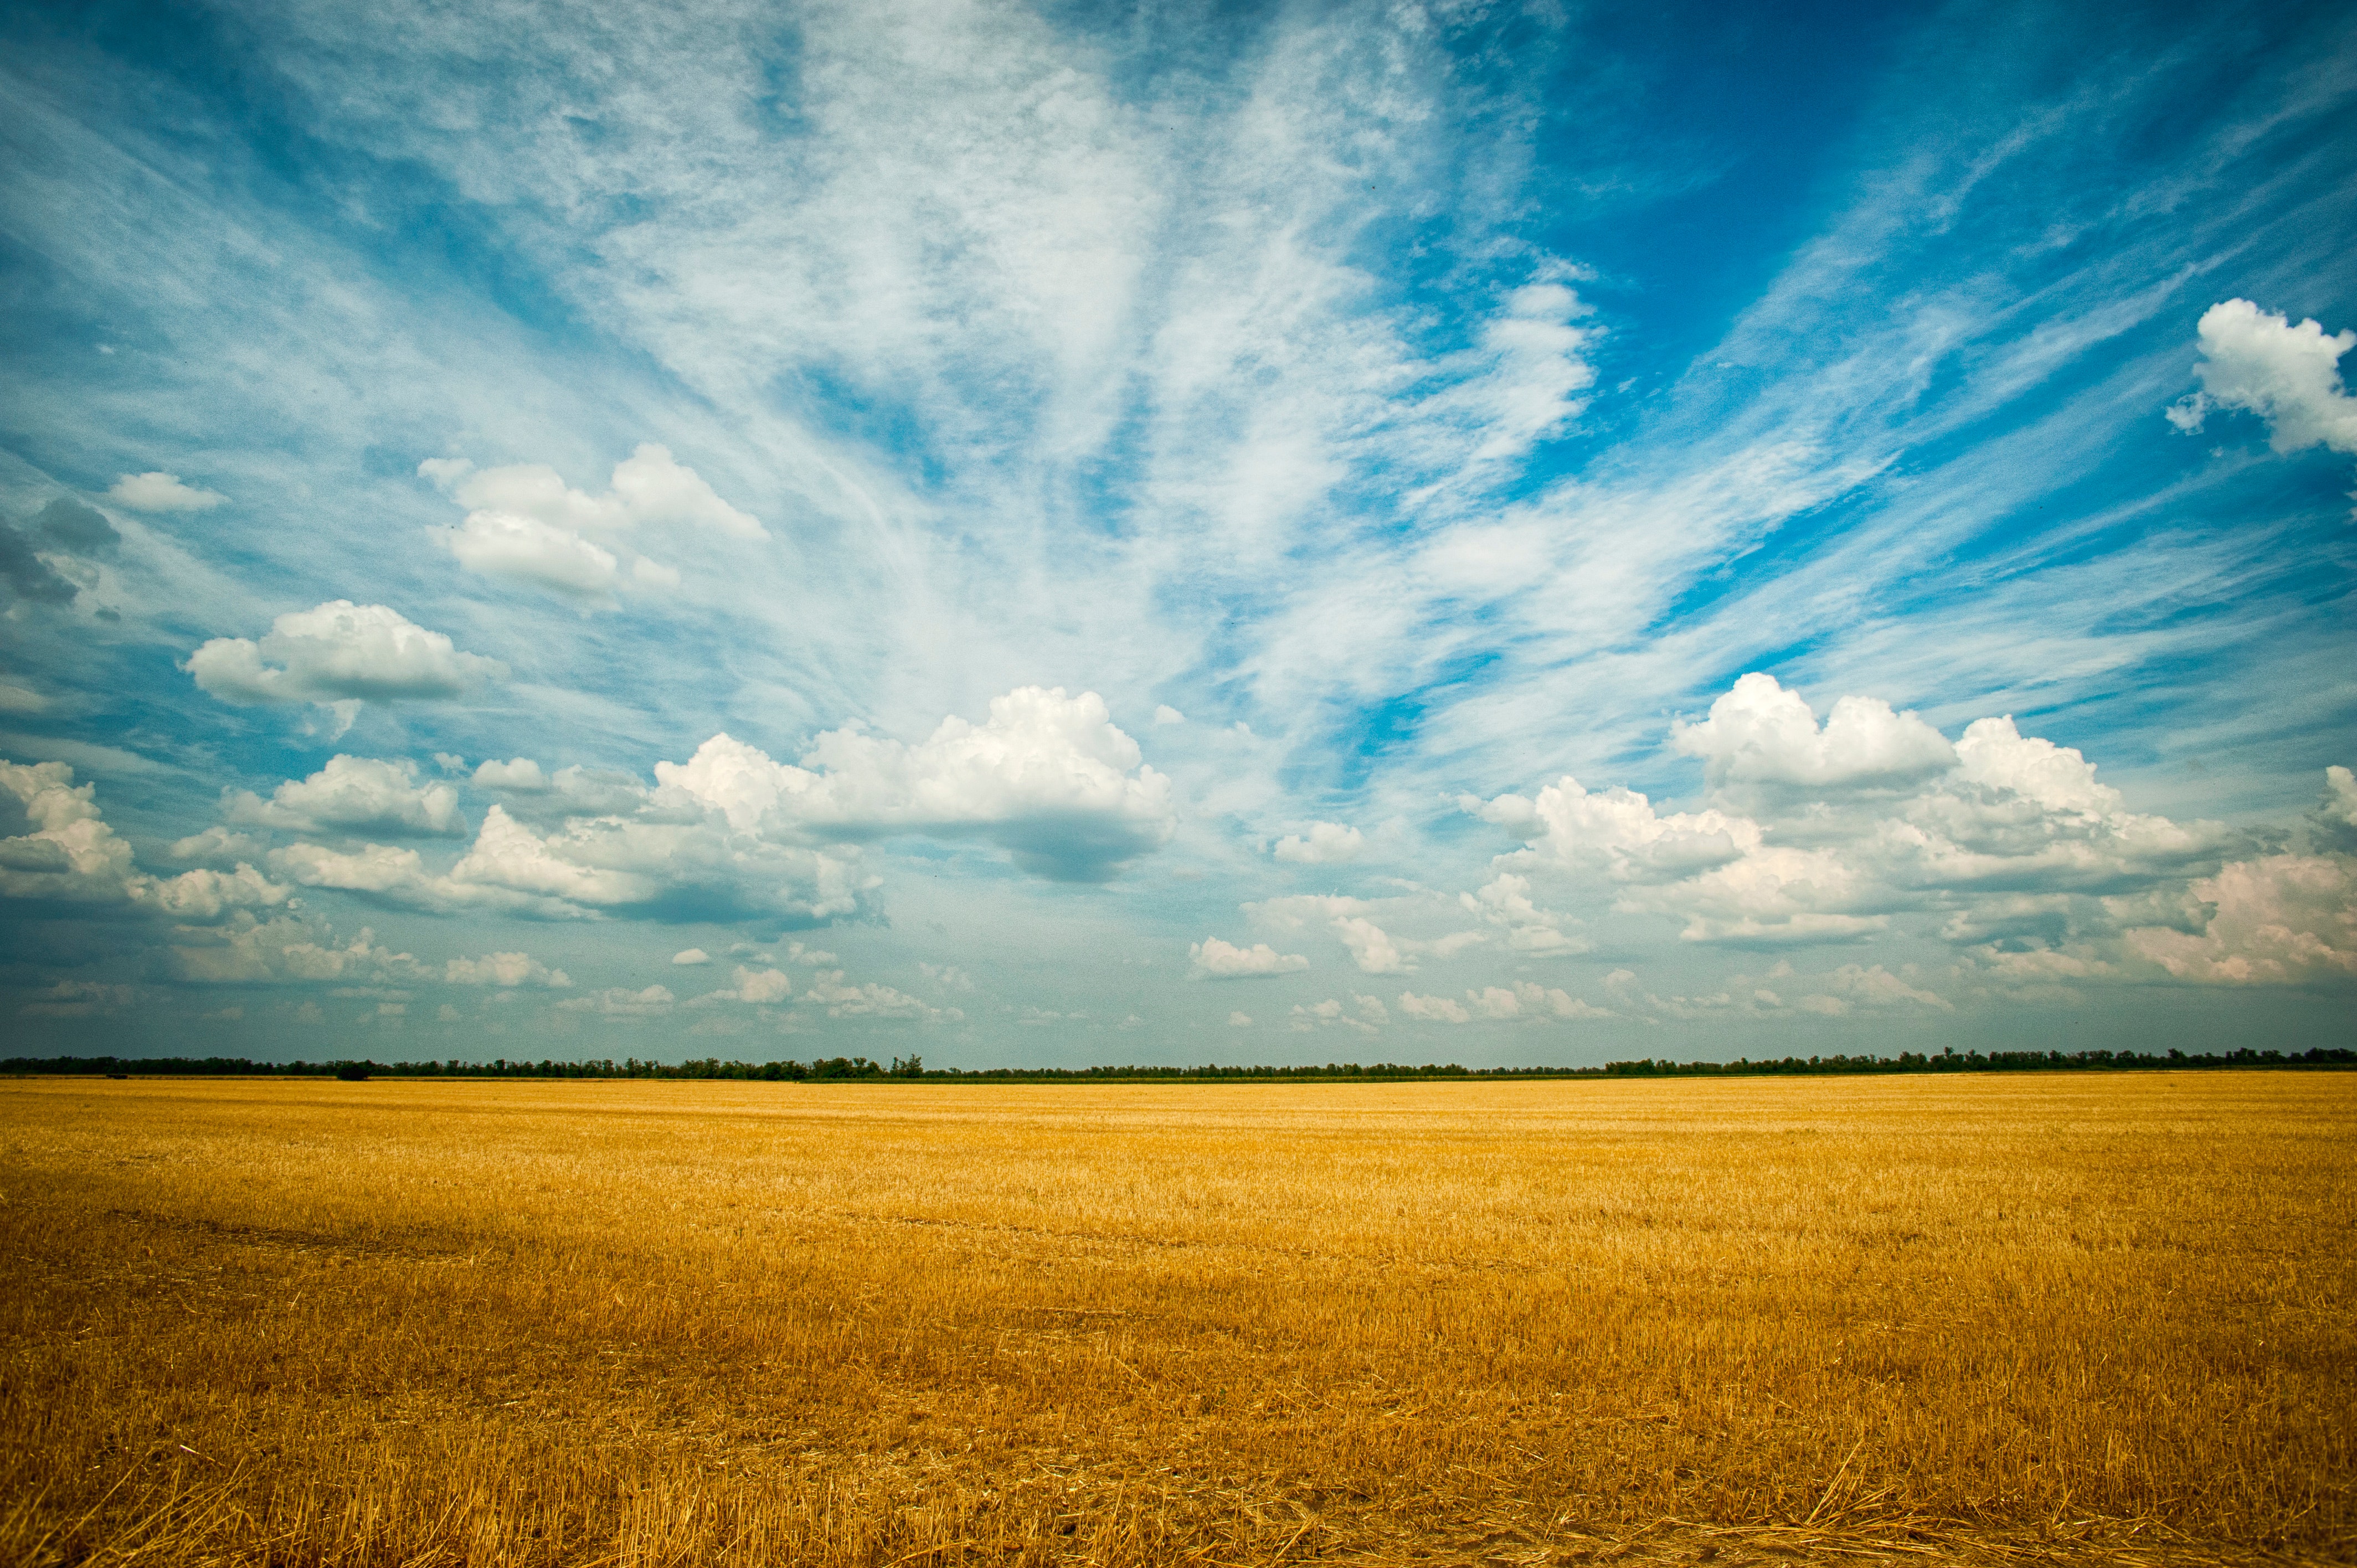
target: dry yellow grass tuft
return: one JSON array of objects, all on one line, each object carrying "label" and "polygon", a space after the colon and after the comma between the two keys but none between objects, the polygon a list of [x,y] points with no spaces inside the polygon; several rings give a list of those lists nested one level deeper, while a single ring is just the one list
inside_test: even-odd
[{"label": "dry yellow grass tuft", "polygon": [[1111,1088],[597,1082],[0,1081],[1,1554],[17,1561],[520,1564],[1533,1562],[1864,1557],[1914,1561],[2347,1559],[2355,1541],[2357,1075],[2211,1074],[2115,1077]]}]

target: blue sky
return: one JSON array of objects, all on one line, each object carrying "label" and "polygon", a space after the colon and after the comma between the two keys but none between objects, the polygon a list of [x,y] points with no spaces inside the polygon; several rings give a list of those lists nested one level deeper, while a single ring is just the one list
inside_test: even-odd
[{"label": "blue sky", "polygon": [[0,58],[0,320],[8,395],[0,408],[0,1002],[20,1051],[391,1058],[909,1056],[937,1065],[1215,1060],[1538,1062],[1934,1048],[2349,1045],[2357,963],[2357,684],[2352,639],[2357,28],[2344,7],[1297,5],[302,6],[9,8]]}]

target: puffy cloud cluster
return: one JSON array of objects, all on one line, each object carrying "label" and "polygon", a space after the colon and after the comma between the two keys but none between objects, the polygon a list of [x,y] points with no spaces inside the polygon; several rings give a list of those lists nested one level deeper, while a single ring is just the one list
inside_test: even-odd
[{"label": "puffy cloud cluster", "polygon": [[201,868],[162,879],[137,869],[132,849],[104,821],[95,800],[95,784],[73,785],[73,768],[59,761],[23,766],[0,759],[0,806],[23,832],[0,838],[0,897],[87,906],[122,905],[183,922],[218,921],[231,911],[272,907],[285,902],[289,891],[244,863],[225,869]]},{"label": "puffy cloud cluster", "polygon": [[1558,988],[1548,988],[1533,982],[1517,982],[1509,986],[1491,986],[1467,990],[1463,1004],[1447,996],[1426,996],[1404,990],[1396,1003],[1402,1015],[1420,1022],[1437,1023],[1574,1021],[1613,1017],[1617,1015],[1574,997]]},{"label": "puffy cloud cluster", "polygon": [[2067,935],[2114,934],[2153,915],[2156,892],[2215,865],[2229,840],[2220,829],[2131,812],[2078,751],[2020,734],[2008,717],[1977,720],[1953,746],[1920,721],[1878,703],[1846,698],[1822,727],[1806,703],[1765,675],[1749,675],[1714,706],[1710,720],[1678,732],[1681,747],[1706,757],[1723,799],[1772,784],[1774,794],[1749,791],[1749,810],[1658,813],[1644,796],[1619,788],[1594,794],[1568,777],[1529,798],[1466,799],[1465,809],[1530,841],[1508,860],[1516,870],[1549,868],[1602,879],[1618,889],[1616,909],[1681,918],[1687,940],[1749,944],[1821,941],[1866,936],[1907,913],[1943,916],[1950,940],[2050,940]]},{"label": "puffy cloud cluster", "polygon": [[2273,450],[2286,454],[2320,444],[2335,452],[2357,453],[2357,400],[2345,392],[2338,361],[2357,341],[2357,330],[2328,336],[2313,318],[2291,325],[2285,315],[2266,312],[2249,300],[2234,298],[2212,306],[2197,323],[2197,338],[2203,359],[2195,370],[2202,388],[2169,410],[2169,420],[2186,433],[2200,431],[2212,408],[2255,413],[2268,424]]},{"label": "puffy cloud cluster", "polygon": [[416,626],[388,607],[334,600],[308,610],[279,616],[263,639],[217,638],[201,645],[183,666],[200,688],[221,701],[242,704],[308,703],[330,706],[346,703],[457,698],[509,672],[499,660],[458,650],[447,636]]},{"label": "puffy cloud cluster", "polygon": [[2226,984],[2344,983],[2357,979],[2357,865],[2347,856],[2284,854],[2227,864],[2214,875],[2193,883],[2193,895],[2215,911],[2198,933],[2160,928],[2133,930],[2128,938],[2132,950],[2181,979]]},{"label": "puffy cloud cluster", "polygon": [[598,1016],[612,1022],[638,1020],[668,1015],[678,999],[668,988],[656,983],[636,991],[622,987],[607,988],[555,1004],[558,1011]]},{"label": "puffy cloud cluster", "polygon": [[1272,851],[1277,860],[1301,864],[1337,864],[1356,860],[1365,849],[1364,836],[1357,827],[1320,821],[1313,823],[1306,835],[1289,834],[1277,841]]},{"label": "puffy cloud cluster", "polygon": [[499,794],[513,815],[535,821],[558,820],[567,816],[628,813],[643,802],[650,791],[641,780],[619,771],[588,769],[577,764],[545,772],[534,758],[518,757],[507,761],[487,760],[475,769],[471,781],[479,788]]},{"label": "puffy cloud cluster", "polygon": [[458,791],[446,781],[419,781],[418,767],[409,759],[383,760],[338,755],[307,779],[281,783],[267,801],[246,790],[227,796],[223,813],[231,823],[294,832],[403,836],[463,836],[469,827],[459,811]]},{"label": "puffy cloud cluster", "polygon": [[134,510],[152,512],[178,512],[207,510],[225,503],[227,498],[215,492],[185,484],[175,475],[156,470],[135,475],[120,475],[104,498],[116,505]]},{"label": "puffy cloud cluster", "polygon": [[1213,936],[1189,947],[1193,978],[1213,980],[1268,978],[1306,969],[1309,962],[1303,954],[1280,954],[1265,942],[1243,949]]},{"label": "puffy cloud cluster", "polygon": [[1353,993],[1349,1010],[1337,999],[1329,998],[1314,1004],[1294,1006],[1291,1011],[1292,1028],[1299,1033],[1338,1026],[1372,1035],[1390,1020],[1388,1011],[1379,997]]},{"label": "puffy cloud cluster", "polygon": [[2326,787],[2322,798],[2309,818],[2310,832],[2321,850],[2344,854],[2357,854],[2357,776],[2349,768],[2336,765],[2327,768]]},{"label": "puffy cloud cluster", "polygon": [[802,1001],[822,1007],[834,1018],[870,1018],[934,1022],[963,1019],[964,1014],[957,1008],[939,1009],[892,987],[872,983],[846,983],[841,970],[819,971],[805,986]]},{"label": "puffy cloud cluster", "polygon": [[739,540],[766,537],[759,520],[726,503],[694,470],[679,465],[664,446],[647,443],[614,469],[609,491],[597,498],[571,489],[551,467],[529,463],[478,470],[463,459],[428,459],[418,470],[468,510],[461,525],[444,533],[444,544],[469,571],[526,582],[579,597],[606,597],[628,582],[653,587],[676,586],[678,572],[630,549],[624,538],[648,527],[708,532]]},{"label": "puffy cloud cluster", "polygon": [[982,838],[1006,849],[1020,867],[1054,880],[1097,881],[1168,840],[1176,825],[1168,779],[1144,762],[1136,742],[1112,723],[1099,695],[1027,686],[993,700],[984,725],[951,715],[923,742],[911,745],[847,728],[821,734],[800,766],[782,764],[725,734],[713,736],[684,764],[658,763],[659,800],[685,800],[719,814],[737,832],[789,832],[855,840],[900,833]]},{"label": "puffy cloud cluster", "polygon": [[[1624,788],[1591,792],[1568,777],[1535,794],[1462,800],[1465,809],[1527,841],[1501,861],[1513,869],[1464,901],[1514,929],[1533,873],[1607,887],[1619,913],[1676,918],[1687,940],[1740,945],[1805,944],[1862,939],[1910,919],[1921,933],[1979,950],[1966,966],[1975,982],[2016,990],[2159,974],[2208,984],[2342,984],[2357,972],[2357,777],[2336,766],[2308,826],[2315,853],[2228,860],[2237,838],[2214,826],[2133,812],[2079,751],[2021,734],[2009,717],[1978,719],[1952,745],[1919,720],[1878,703],[1844,697],[1823,725],[1805,702],[1765,675],[1748,675],[1713,706],[1709,720],[1676,731],[1678,747],[1706,759],[1714,802],[1696,811],[1664,813]],[[1645,1000],[1645,1009],[1679,1017],[1792,1008],[1832,1017],[1867,1008],[1951,1008],[1948,999],[1882,968],[1850,964],[1817,978],[1789,1002],[1790,971],[1747,993]],[[1459,1004],[1425,998],[1427,1017]]]},{"label": "puffy cloud cluster", "polygon": [[[249,791],[228,797],[231,823],[344,841],[298,841],[267,852],[266,865],[286,882],[435,913],[489,912],[544,918],[586,918],[606,914],[685,921],[775,918],[808,924],[857,914],[874,884],[856,841],[899,832],[982,837],[1006,846],[1027,869],[1070,879],[1099,879],[1170,834],[1168,782],[1142,763],[1135,743],[1111,724],[1100,697],[1027,688],[995,701],[986,725],[951,718],[915,746],[845,730],[820,736],[803,768],[781,764],[725,735],[713,737],[686,764],[658,763],[659,787],[575,767],[549,772],[529,757],[479,764],[471,782],[498,795],[466,850],[446,867],[384,838],[456,836],[467,832],[455,784],[424,778],[413,763],[338,756],[312,777],[282,784],[267,800]],[[177,856],[210,865],[235,853],[260,859],[260,844],[223,825],[179,842]],[[838,1004],[877,1010],[898,1004],[848,996]]]},{"label": "puffy cloud cluster", "polygon": [[1705,721],[1673,726],[1673,742],[1678,750],[1705,759],[1706,781],[1715,790],[1745,784],[1791,787],[1815,790],[1903,787],[1948,769],[1956,761],[1955,750],[1939,732],[1911,713],[1897,714],[1882,700],[1852,695],[1838,699],[1821,727],[1807,701],[1764,673],[1749,673],[1714,703]]},{"label": "puffy cloud cluster", "polygon": [[1313,895],[1281,897],[1243,906],[1248,917],[1279,932],[1293,933],[1321,925],[1348,950],[1354,963],[1364,972],[1386,974],[1414,972],[1423,957],[1447,958],[1489,940],[1487,932],[1466,929],[1422,939],[1396,935],[1371,917],[1381,912],[1388,921],[1403,918],[1428,922],[1434,915],[1451,912],[1458,907],[1437,898],[1393,900],[1382,905],[1346,896]]},{"label": "puffy cloud cluster", "polygon": [[317,921],[286,916],[264,918],[242,912],[213,929],[183,927],[168,953],[170,971],[176,979],[194,983],[267,985],[320,983],[356,985],[411,983],[428,978],[428,972],[411,954],[393,951],[377,942],[371,930],[364,928],[352,941],[339,944],[329,929]]},{"label": "puffy cloud cluster", "polygon": [[522,951],[492,952],[477,959],[455,957],[447,961],[443,977],[445,983],[511,989],[525,985],[558,990],[571,987],[572,982],[567,974]]}]

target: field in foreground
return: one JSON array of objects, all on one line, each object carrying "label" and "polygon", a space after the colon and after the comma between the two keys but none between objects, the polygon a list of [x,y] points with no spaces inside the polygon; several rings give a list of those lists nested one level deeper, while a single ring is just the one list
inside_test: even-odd
[{"label": "field in foreground", "polygon": [[0,1559],[58,1562],[941,1564],[1846,1560],[2350,1560],[2357,1545],[2357,1074],[2222,1074],[2046,1079],[1007,1089],[686,1083],[0,1079]]}]

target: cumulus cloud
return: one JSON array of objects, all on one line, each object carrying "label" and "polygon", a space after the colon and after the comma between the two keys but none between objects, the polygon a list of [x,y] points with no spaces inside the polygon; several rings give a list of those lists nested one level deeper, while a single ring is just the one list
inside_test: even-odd
[{"label": "cumulus cloud", "polygon": [[[2078,751],[2019,733],[2010,717],[1976,720],[1952,747],[1927,726],[1880,703],[1836,703],[1849,721],[1818,727],[1808,707],[1770,682],[1747,677],[1706,723],[1678,733],[1682,747],[1707,757],[1721,787],[1754,790],[1749,810],[1658,813],[1645,796],[1619,787],[1595,794],[1568,777],[1530,797],[1463,800],[1465,809],[1527,841],[1503,860],[1515,873],[1544,867],[1617,888],[1616,911],[1682,918],[1686,940],[1759,945],[1856,940],[1887,929],[1900,915],[1943,915],[1950,940],[1985,941],[2013,934],[2002,925],[2027,918],[2116,935],[2155,889],[2215,865],[2230,836],[2211,823],[2187,826],[2130,811]],[[1949,760],[1936,774],[1921,773],[1943,749]]]},{"label": "cumulus cloud", "polygon": [[626,773],[609,769],[593,770],[577,764],[546,772],[534,758],[517,757],[507,761],[487,760],[475,769],[471,780],[477,787],[500,794],[512,814],[538,820],[551,820],[576,815],[606,815],[628,813],[642,803],[650,792],[642,781]]},{"label": "cumulus cloud", "polygon": [[184,665],[201,690],[231,703],[347,703],[457,698],[509,672],[498,660],[458,650],[447,636],[416,626],[389,607],[337,600],[275,618],[272,631],[258,640],[223,637],[203,643]]},{"label": "cumulus cloud", "polygon": [[[823,1008],[831,1017],[866,1017],[931,1022],[962,1020],[964,1015],[958,1008],[939,1009],[896,989],[873,983],[846,983],[842,970],[818,971],[806,983],[801,1000]],[[780,973],[776,983],[782,983],[785,977]]]},{"label": "cumulus cloud", "polygon": [[177,476],[156,470],[135,475],[122,474],[106,493],[106,499],[133,510],[155,512],[197,511],[209,510],[225,503],[228,498],[215,492],[184,484]]},{"label": "cumulus cloud", "polygon": [[2182,980],[2237,985],[2345,983],[2357,979],[2357,863],[2345,856],[2282,854],[2227,864],[2215,875],[2193,882],[2192,892],[2215,911],[2199,935],[2166,929],[2137,929],[2128,934],[2132,950]]},{"label": "cumulus cloud", "polygon": [[1471,1015],[1462,1004],[1445,996],[1422,996],[1409,991],[1403,991],[1397,1001],[1399,1011],[1405,1017],[1421,1022],[1461,1024],[1469,1022]]},{"label": "cumulus cloud", "polygon": [[232,823],[302,832],[377,833],[397,836],[464,836],[469,826],[459,811],[457,789],[437,779],[420,783],[417,764],[406,759],[384,760],[337,755],[319,771],[304,779],[283,782],[265,801],[251,791],[238,791],[224,798],[224,816]]},{"label": "cumulus cloud", "polygon": [[1562,929],[1580,922],[1538,907],[1531,897],[1530,879],[1505,872],[1474,893],[1460,895],[1462,907],[1505,931],[1509,950],[1531,956],[1569,956],[1587,951],[1593,944],[1585,937]]},{"label": "cumulus cloud", "polygon": [[2328,768],[2324,794],[2309,818],[2309,829],[2319,848],[2347,854],[2357,854],[2357,777],[2349,768],[2336,765]]},{"label": "cumulus cloud", "polygon": [[2313,318],[2291,326],[2285,315],[2266,312],[2249,300],[2235,298],[2211,306],[2197,323],[2197,339],[2203,360],[2195,369],[2202,388],[2169,410],[2170,421],[2188,434],[2200,430],[2212,408],[2255,413],[2268,424],[2272,449],[2286,454],[2319,445],[2341,453],[2357,452],[2357,401],[2344,392],[2338,361],[2357,341],[2357,331],[2345,330],[2329,337]]},{"label": "cumulus cloud", "polygon": [[0,805],[8,806],[9,824],[27,831],[0,839],[0,897],[47,900],[89,906],[122,905],[183,922],[217,921],[234,911],[275,906],[285,901],[290,890],[242,863],[225,870],[203,867],[164,879],[138,870],[131,847],[103,821],[93,784],[73,785],[73,768],[59,761],[25,766],[0,759]]},{"label": "cumulus cloud", "polygon": [[1463,1003],[1443,996],[1422,996],[1404,991],[1397,1002],[1403,1015],[1423,1022],[1461,1024],[1478,1021],[1525,1023],[1577,1021],[1614,1017],[1615,1014],[1572,996],[1559,988],[1548,988],[1533,982],[1518,982],[1503,986],[1495,985],[1466,990]]},{"label": "cumulus cloud", "polygon": [[226,868],[241,862],[251,863],[263,860],[266,847],[263,841],[216,824],[197,833],[177,840],[167,852],[168,857],[179,863]]},{"label": "cumulus cloud", "polygon": [[1869,968],[1848,962],[1817,979],[1818,990],[1795,1003],[1804,1009],[1837,1015],[1857,1007],[1870,1010],[1928,1008],[1943,1012],[1953,1011],[1953,1004],[1945,998],[1927,989],[1917,986],[1877,963]]},{"label": "cumulus cloud", "polygon": [[692,947],[674,953],[671,961],[676,966],[700,966],[713,962],[710,955],[701,949]]},{"label": "cumulus cloud", "polygon": [[492,511],[470,512],[461,526],[445,534],[446,546],[463,566],[480,575],[524,580],[567,594],[600,598],[611,591],[620,575],[617,555],[574,532],[530,518]]},{"label": "cumulus cloud", "polygon": [[[772,1005],[788,1001],[794,991],[791,978],[781,971],[738,966],[734,972],[732,984],[726,988],[707,993],[694,999],[689,1004],[693,1006],[705,1006],[732,1002],[751,1005]],[[841,972],[830,972],[839,980]]]},{"label": "cumulus cloud", "polygon": [[[694,470],[680,465],[662,445],[646,444],[614,469],[608,493],[594,497],[568,487],[555,470],[543,464],[514,465],[479,470],[462,459],[428,459],[418,470],[468,510],[461,524],[442,535],[446,545],[468,571],[538,584],[563,593],[587,597],[604,596],[624,581],[617,552],[594,542],[592,535],[612,542],[642,527],[707,532],[744,541],[767,537],[759,520],[726,503]],[[647,585],[676,586],[680,579],[674,569],[634,553],[628,579]]]},{"label": "cumulus cloud", "polygon": [[1364,995],[1353,995],[1351,1007],[1348,1008],[1339,1000],[1330,998],[1308,1006],[1297,1004],[1291,1009],[1292,1027],[1297,1032],[1340,1026],[1364,1034],[1376,1034],[1380,1026],[1388,1021],[1388,1012],[1379,999]]},{"label": "cumulus cloud", "polygon": [[612,1022],[668,1015],[677,1001],[673,993],[659,983],[636,991],[622,987],[608,988],[555,1004],[559,1011],[599,1016]]},{"label": "cumulus cloud", "polygon": [[553,989],[569,988],[572,983],[564,970],[552,967],[523,951],[491,952],[476,959],[455,957],[447,961],[443,978],[447,983],[499,987],[508,989],[529,985]]},{"label": "cumulus cloud", "polygon": [[1227,1022],[1230,1027],[1248,1027],[1253,1026],[1254,1020],[1251,1015],[1236,1009],[1228,1015]]},{"label": "cumulus cloud", "polygon": [[302,886],[352,893],[382,903],[442,914],[479,911],[552,918],[583,918],[589,913],[578,904],[533,889],[433,871],[414,849],[370,843],[354,851],[341,851],[306,842],[272,851],[267,862],[274,872]]},{"label": "cumulus cloud", "polygon": [[1746,673],[1715,702],[1704,722],[1673,725],[1672,739],[1677,750],[1705,759],[1706,782],[1715,789],[1736,784],[1783,785],[1820,790],[1861,787],[1897,788],[1949,769],[1955,762],[1955,750],[1939,732],[1911,713],[1896,713],[1881,699],[1846,695],[1837,700],[1821,728],[1812,707],[1799,693],[1783,688],[1770,674]]},{"label": "cumulus cloud", "polygon": [[1257,943],[1248,949],[1233,945],[1213,936],[1189,947],[1193,978],[1217,980],[1268,978],[1306,969],[1309,962],[1303,954],[1280,954],[1266,943]]},{"label": "cumulus cloud", "polygon": [[1356,827],[1321,821],[1313,823],[1306,835],[1287,835],[1277,842],[1272,851],[1278,860],[1304,864],[1335,864],[1355,860],[1364,852],[1365,839]]},{"label": "cumulus cloud", "polygon": [[169,967],[177,979],[195,983],[276,985],[314,983],[351,984],[415,982],[428,976],[412,954],[394,952],[376,941],[372,931],[365,928],[349,943],[339,943],[329,928],[310,919],[284,916],[264,918],[242,912],[223,927],[212,930],[183,929],[169,951]]},{"label": "cumulus cloud", "polygon": [[[1243,906],[1248,917],[1287,933],[1320,924],[1342,943],[1362,972],[1387,974],[1413,972],[1423,956],[1447,958],[1488,940],[1482,931],[1457,931],[1425,940],[1397,936],[1370,917],[1379,907],[1351,897],[1306,895],[1276,898]],[[1397,909],[1407,918],[1424,919],[1453,907],[1437,899],[1399,901],[1382,908]]]},{"label": "cumulus cloud", "polygon": [[723,734],[710,738],[686,764],[658,763],[659,793],[720,812],[737,832],[763,830],[859,839],[901,833],[983,838],[1007,850],[1020,867],[1054,880],[1099,881],[1168,840],[1176,826],[1168,780],[1143,761],[1136,742],[1110,722],[1105,703],[1095,693],[1024,687],[992,701],[985,724],[947,717],[928,739],[914,746],[846,728],[821,734],[799,767],[777,763],[761,751]]},{"label": "cumulus cloud", "polygon": [[575,910],[612,909],[664,918],[700,919],[784,915],[813,922],[855,913],[873,879],[862,873],[856,847],[780,843],[749,832],[733,831],[717,810],[697,817],[569,818],[562,829],[542,835],[494,804],[467,854],[450,870],[447,882],[484,891],[496,889],[557,901]]},{"label": "cumulus cloud", "polygon": [[1153,723],[1158,726],[1179,725],[1186,723],[1186,716],[1182,712],[1167,704],[1158,704],[1154,711]]}]

